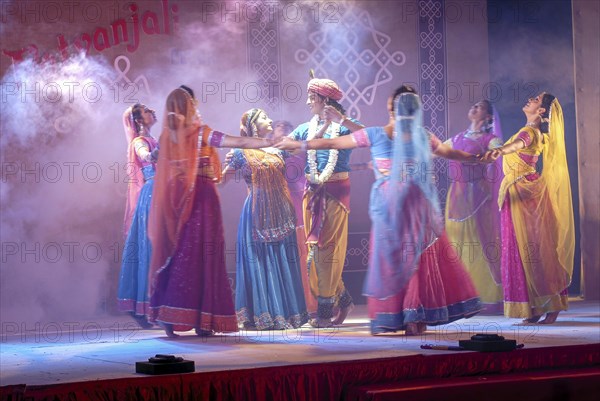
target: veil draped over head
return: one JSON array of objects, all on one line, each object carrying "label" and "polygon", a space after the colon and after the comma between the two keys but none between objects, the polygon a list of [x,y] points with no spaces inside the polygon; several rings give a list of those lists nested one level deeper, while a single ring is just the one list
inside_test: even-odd
[{"label": "veil draped over head", "polygon": [[[413,184],[418,186],[423,193],[433,212],[440,214],[440,205],[437,190],[432,179],[435,171],[433,167],[431,146],[428,132],[423,128],[423,115],[422,106],[418,95],[411,93],[403,93],[395,100],[396,120],[393,154],[393,163],[390,176],[391,185],[398,188],[398,201],[402,201],[406,191],[405,183],[409,181]],[[393,210],[397,212],[398,208]]]},{"label": "veil draped over head", "polygon": [[404,288],[418,267],[421,255],[442,233],[443,225],[438,195],[432,179],[434,173],[429,135],[422,125],[422,107],[418,96],[413,93],[404,93],[394,99],[395,105],[396,119],[393,144],[392,165],[390,174],[380,187],[371,193],[371,213],[375,243],[374,250],[382,255],[389,263],[377,263],[370,265],[365,286],[365,295],[381,299],[395,295]]},{"label": "veil draped over head", "polygon": [[126,197],[126,204],[123,229],[125,239],[129,231],[141,189],[144,184],[144,178],[142,170],[142,163],[138,160],[135,149],[134,141],[139,135],[136,129],[136,124],[133,115],[133,109],[135,105],[127,108],[123,114],[123,124],[128,145],[127,158],[128,185]]},{"label": "veil draped over head", "polygon": [[167,266],[171,257],[176,249],[182,228],[189,218],[192,207],[198,167],[200,125],[197,116],[195,101],[185,89],[178,88],[171,92],[167,98],[165,112],[163,118],[164,123],[159,140],[160,149],[148,225],[149,237],[152,243],[152,256],[150,270],[151,277]]},{"label": "veil draped over head", "polygon": [[551,103],[549,119],[549,133],[544,135],[543,169],[542,176],[545,180],[552,209],[556,211],[558,236],[557,249],[560,264],[563,268],[569,284],[572,276],[575,241],[573,212],[571,188],[566,153],[564,134],[564,124],[562,108],[556,97]]},{"label": "veil draped over head", "polygon": [[134,138],[138,136],[138,133],[135,126],[136,124],[134,120],[133,111],[135,105],[127,108],[123,114],[122,119],[123,117],[123,122],[127,143],[128,145],[132,142]]}]

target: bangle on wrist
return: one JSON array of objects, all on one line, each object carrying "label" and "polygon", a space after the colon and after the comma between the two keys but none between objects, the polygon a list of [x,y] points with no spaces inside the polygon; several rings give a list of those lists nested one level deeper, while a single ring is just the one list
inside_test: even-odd
[{"label": "bangle on wrist", "polygon": [[302,141],[301,140],[300,150],[304,152],[308,150],[308,141],[304,141],[306,140]]},{"label": "bangle on wrist", "polygon": [[338,124],[341,125],[345,124],[344,123],[347,119],[347,118],[344,114],[341,119],[340,119]]}]

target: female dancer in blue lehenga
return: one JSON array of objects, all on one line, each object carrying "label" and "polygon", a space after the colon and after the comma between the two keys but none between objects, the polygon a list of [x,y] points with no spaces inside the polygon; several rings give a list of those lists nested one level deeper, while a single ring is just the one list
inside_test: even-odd
[{"label": "female dancer in blue lehenga", "polygon": [[[236,264],[236,284],[235,305],[238,323],[248,329],[281,329],[301,327],[308,320],[301,276],[300,262],[295,233],[295,213],[285,179],[285,165],[282,152],[276,149],[263,149],[245,150],[235,149],[229,165],[235,169],[240,169],[249,189],[249,193],[244,204],[240,218],[237,239]],[[264,137],[272,131],[271,121],[261,109],[252,109],[242,115],[241,135]]]},{"label": "female dancer in blue lehenga", "polygon": [[124,230],[126,237],[122,258],[122,263],[117,296],[119,310],[130,313],[142,328],[153,327],[147,322],[148,302],[148,279],[151,251],[151,246],[147,233],[147,223],[153,187],[158,147],[158,141],[150,135],[150,128],[156,121],[155,111],[141,104],[137,104],[128,108],[123,115],[123,122],[128,142],[128,172],[130,172],[124,225]]}]

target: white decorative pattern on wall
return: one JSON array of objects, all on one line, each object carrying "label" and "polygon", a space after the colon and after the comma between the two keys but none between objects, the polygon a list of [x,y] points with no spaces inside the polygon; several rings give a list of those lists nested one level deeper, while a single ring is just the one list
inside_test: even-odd
[{"label": "white decorative pattern on wall", "polygon": [[253,18],[248,18],[248,35],[247,44],[248,64],[249,70],[257,75],[257,83],[262,93],[259,97],[267,102],[267,105],[261,105],[269,112],[276,112],[280,110],[281,106],[281,80],[280,41],[278,27],[278,19],[272,17],[268,9],[269,5],[261,1],[253,1],[248,3],[248,9],[254,11]]},{"label": "white decorative pattern on wall", "polygon": [[304,49],[298,49],[295,54],[296,61],[307,65],[307,69],[314,68],[316,77],[329,78],[335,80],[345,93],[344,102],[348,104],[347,114],[354,118],[361,119],[361,106],[371,106],[380,87],[394,78],[391,67],[404,65],[406,61],[405,53],[398,50],[394,52],[391,48],[392,38],[375,27],[370,12],[349,7],[339,12],[340,18],[334,29],[323,29],[309,34],[308,38],[312,47]]},{"label": "white decorative pattern on wall", "polygon": [[[445,30],[442,0],[420,0],[419,5],[419,65],[420,69],[419,80],[419,86],[424,112],[424,125],[442,140],[446,139],[447,116],[446,95],[445,91],[446,85],[446,59]],[[447,170],[447,162],[443,159],[437,157],[434,161],[435,174],[439,179],[437,183],[441,202],[444,203],[447,192],[447,187],[445,171]]]}]

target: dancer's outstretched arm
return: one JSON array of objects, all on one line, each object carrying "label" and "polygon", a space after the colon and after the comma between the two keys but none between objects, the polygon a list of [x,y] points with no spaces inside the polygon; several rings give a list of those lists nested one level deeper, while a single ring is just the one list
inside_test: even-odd
[{"label": "dancer's outstretched arm", "polygon": [[272,139],[255,137],[250,137],[234,136],[225,134],[221,143],[219,147],[233,148],[252,149],[269,147],[273,145],[274,141]]},{"label": "dancer's outstretched arm", "polygon": [[357,147],[357,144],[352,135],[345,135],[339,137],[328,139],[323,138],[304,141],[297,141],[287,137],[277,144],[274,145],[276,148],[293,152],[296,151],[301,151],[323,149],[352,149]]},{"label": "dancer's outstretched arm", "polygon": [[474,162],[479,160],[479,155],[476,155],[452,148],[452,147],[445,143],[440,143],[433,152],[435,156],[445,158],[450,160],[454,160],[466,162]]}]

